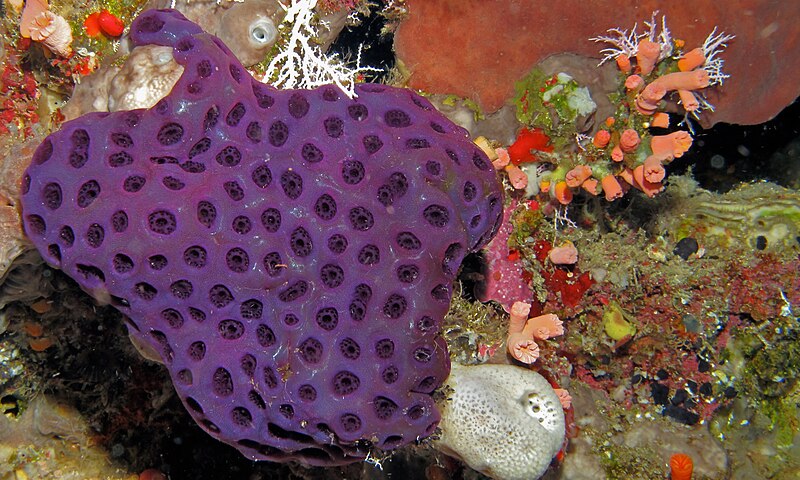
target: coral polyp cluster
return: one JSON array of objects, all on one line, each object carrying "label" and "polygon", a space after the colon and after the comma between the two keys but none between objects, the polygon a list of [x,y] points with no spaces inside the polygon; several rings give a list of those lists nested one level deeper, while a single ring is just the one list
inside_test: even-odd
[{"label": "coral polyp cluster", "polygon": [[693,141],[686,117],[678,126],[672,125],[670,113],[698,117],[703,110],[714,110],[706,96],[707,89],[722,84],[726,77],[720,55],[733,36],[712,31],[702,46],[690,50],[684,49],[684,41],[673,39],[663,16],[659,25],[654,14],[643,34],[633,30],[611,29],[608,35],[596,37],[591,40],[608,44],[600,65],[613,60],[619,71],[619,89],[611,98],[615,108],[613,113],[599,123],[591,137],[575,121],[589,114],[586,105],[592,102],[570,77],[560,74],[547,78],[536,72],[525,81],[517,96],[517,118],[530,127],[540,129],[554,141],[545,148],[533,146],[535,156],[528,147],[528,130],[524,130],[509,152],[520,152],[511,158],[516,163],[536,161],[553,166],[537,178],[539,187],[562,205],[571,203],[575,191],[582,190],[594,195],[603,195],[609,201],[619,198],[632,187],[652,197],[662,190],[665,173],[664,166],[688,151]]}]

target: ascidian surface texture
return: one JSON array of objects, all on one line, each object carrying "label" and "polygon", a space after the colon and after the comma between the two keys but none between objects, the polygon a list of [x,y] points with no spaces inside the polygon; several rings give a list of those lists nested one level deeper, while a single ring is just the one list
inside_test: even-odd
[{"label": "ascidian surface texture", "polygon": [[185,405],[203,429],[253,459],[296,460],[315,465],[339,464],[364,458],[371,446],[389,450],[433,433],[440,416],[430,394],[448,377],[450,361],[438,328],[450,302],[451,284],[463,256],[485,245],[496,231],[501,217],[502,195],[489,159],[468,139],[466,132],[439,114],[428,101],[410,91],[381,85],[360,85],[353,100],[331,85],[308,91],[279,91],[253,80],[222,43],[173,10],[144,12],[130,27],[134,45],[169,45],[185,71],[171,93],[151,109],[87,115],[69,123],[41,143],[23,180],[23,213],[26,231],[49,264],[63,269],[94,297],[108,301],[130,317],[130,333],[159,352]]}]

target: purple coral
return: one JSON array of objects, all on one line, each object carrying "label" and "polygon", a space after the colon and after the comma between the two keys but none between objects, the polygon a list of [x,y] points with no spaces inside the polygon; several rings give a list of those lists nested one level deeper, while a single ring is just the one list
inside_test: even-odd
[{"label": "purple coral", "polygon": [[449,305],[451,282],[464,255],[485,245],[497,230],[502,211],[502,196],[489,161],[461,129],[439,114],[428,101],[410,91],[381,85],[360,85],[353,101],[332,85],[308,91],[278,91],[251,78],[220,40],[205,33],[174,10],[146,11],[130,26],[133,44],[171,45],[184,73],[170,94],[151,109],[88,115],[66,124],[40,145],[23,180],[23,215],[27,233],[48,263],[63,269],[96,298],[109,301],[130,317],[130,332],[159,351],[188,410],[205,430],[253,459],[298,460],[319,466],[362,460],[371,446],[388,450],[431,434],[440,418],[430,394],[449,374],[449,356],[437,328]]}]

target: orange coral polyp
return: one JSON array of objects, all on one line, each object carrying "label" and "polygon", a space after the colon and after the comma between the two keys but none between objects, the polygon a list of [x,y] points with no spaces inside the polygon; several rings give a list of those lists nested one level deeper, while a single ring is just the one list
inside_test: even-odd
[{"label": "orange coral polyp", "polygon": [[622,187],[619,182],[614,175],[609,174],[604,177],[601,181],[601,185],[607,201],[612,201],[623,196],[623,192]]},{"label": "orange coral polyp", "polygon": [[605,148],[611,140],[611,135],[609,131],[605,130],[599,130],[595,135],[592,142],[595,147],[601,148]]},{"label": "orange coral polyp", "polygon": [[691,480],[693,472],[693,460],[688,454],[678,453],[672,455],[669,460],[670,472],[670,480]]},{"label": "orange coral polyp", "polygon": [[622,151],[626,153],[633,153],[637,149],[640,144],[641,140],[639,134],[635,130],[631,129],[627,129],[622,132],[620,137],[620,141],[619,145]]},{"label": "orange coral polyp", "polygon": [[636,106],[640,113],[647,115],[653,114],[657,108],[658,104],[669,91],[682,90],[698,90],[707,87],[710,81],[708,73],[704,70],[694,70],[686,72],[676,72],[667,74],[659,77],[644,88],[636,98]]},{"label": "orange coral polyp", "polygon": [[523,330],[531,309],[531,304],[524,302],[518,301],[511,305],[509,323],[509,333],[521,333]]},{"label": "orange coral polyp", "polygon": [[645,159],[643,173],[644,178],[649,182],[654,183],[660,183],[665,177],[665,170],[660,159],[654,156],[650,156]]},{"label": "orange coral polyp", "polygon": [[681,157],[691,147],[693,140],[690,134],[686,131],[680,130],[666,135],[652,136],[650,144],[653,155],[663,160],[670,160]]},{"label": "orange coral polyp", "polygon": [[510,157],[507,150],[508,149],[500,148],[495,149],[495,153],[497,157],[496,159],[492,160],[493,165],[496,170],[500,170],[510,164]]},{"label": "orange coral polyp", "polygon": [[593,178],[588,178],[581,184],[581,188],[590,194],[595,196],[599,194],[598,189],[599,183],[597,179]]},{"label": "orange coral polyp", "polygon": [[26,323],[23,327],[26,333],[32,337],[41,337],[44,333],[44,327],[40,323],[30,322],[31,323]]},{"label": "orange coral polyp", "polygon": [[54,343],[52,339],[45,337],[40,338],[31,338],[28,342],[32,350],[37,351],[35,352],[40,352],[44,351],[54,345]]},{"label": "orange coral polyp", "polygon": [[646,38],[639,42],[636,56],[638,72],[645,76],[651,73],[659,59],[661,53],[661,49],[660,45]]},{"label": "orange coral polyp", "polygon": [[539,358],[539,347],[533,339],[521,333],[509,335],[507,342],[508,343],[507,347],[509,352],[517,360],[526,364],[532,364]]},{"label": "orange coral polyp", "polygon": [[633,177],[633,172],[629,167],[625,167],[619,174],[618,172],[618,177],[625,181],[628,185],[634,186],[635,183]]},{"label": "orange coral polyp", "polygon": [[655,85],[651,83],[640,92],[635,101],[637,110],[644,115],[652,115],[658,107],[659,103],[667,93],[667,91],[662,85]]},{"label": "orange coral polyp", "polygon": [[517,165],[510,164],[505,166],[505,170],[509,177],[509,181],[514,189],[518,190],[525,189],[528,183],[528,177]]},{"label": "orange coral polyp", "polygon": [[682,89],[677,91],[682,105],[685,111],[690,112],[696,111],[700,107],[699,102],[697,98],[693,92],[689,90],[684,90]]},{"label": "orange coral polyp", "polygon": [[624,158],[624,153],[620,145],[615,145],[611,153],[611,157],[614,162],[622,162]]},{"label": "orange coral polyp", "polygon": [[654,183],[647,180],[644,175],[644,165],[640,165],[632,170],[633,186],[638,189],[651,198],[663,190],[663,186],[660,182]]},{"label": "orange coral polyp", "polygon": [[564,333],[563,322],[554,314],[546,314],[528,319],[522,333],[526,336],[541,340],[546,340],[553,337],[563,335]]},{"label": "orange coral polyp", "polygon": [[644,89],[646,90],[654,85],[662,88],[667,91],[682,90],[698,90],[707,87],[710,81],[708,72],[704,70],[695,70],[686,72],[675,72],[666,74],[659,77]]},{"label": "orange coral polyp", "polygon": [[668,114],[664,112],[657,112],[653,114],[650,124],[651,127],[667,128],[669,127],[670,119]]},{"label": "orange coral polyp", "polygon": [[680,71],[691,71],[701,66],[705,63],[706,59],[702,48],[698,47],[686,53],[679,59],[677,64]]},{"label": "orange coral polyp", "polygon": [[628,73],[632,70],[632,66],[631,62],[630,57],[624,54],[619,54],[615,60],[617,65],[620,71],[624,73]]},{"label": "orange coral polyp", "polygon": [[539,184],[540,191],[543,193],[547,193],[550,191],[551,183],[549,180],[541,180]]},{"label": "orange coral polyp", "polygon": [[625,86],[627,90],[636,92],[640,91],[643,87],[645,82],[641,76],[637,75],[630,75],[625,82]]},{"label": "orange coral polyp", "polygon": [[592,171],[590,167],[586,165],[578,165],[568,172],[567,173],[565,179],[567,186],[574,188],[578,187],[587,179],[592,175]]},{"label": "orange coral polyp", "polygon": [[572,202],[573,196],[572,191],[567,184],[566,181],[560,181],[555,184],[554,193],[555,198],[561,205],[567,205]]}]

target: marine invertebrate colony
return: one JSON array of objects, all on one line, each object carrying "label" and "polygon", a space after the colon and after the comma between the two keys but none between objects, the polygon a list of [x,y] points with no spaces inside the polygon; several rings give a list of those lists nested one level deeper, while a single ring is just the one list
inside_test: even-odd
[{"label": "marine invertebrate colony", "polygon": [[[542,81],[540,72],[535,71],[518,87],[517,116],[521,121],[544,131],[556,144],[555,154],[547,155],[547,149],[536,146],[544,159],[554,167],[539,178],[541,191],[549,191],[553,200],[563,205],[569,204],[578,188],[594,195],[603,194],[607,201],[618,200],[631,186],[652,197],[662,190],[666,164],[683,155],[691,146],[693,139],[687,130],[678,130],[662,135],[651,134],[650,127],[669,128],[670,120],[665,100],[673,94],[685,116],[691,115],[697,118],[702,110],[714,110],[706,95],[706,88],[721,84],[729,76],[723,72],[721,54],[733,36],[712,30],[701,47],[686,51],[683,41],[673,39],[663,16],[659,24],[654,12],[644,33],[637,33],[635,27],[630,31],[614,28],[606,35],[591,39],[610,46],[600,51],[606,55],[601,62],[614,61],[620,72],[620,90],[613,99],[616,106],[615,112],[600,125],[592,139],[575,127],[577,112],[569,106],[576,87],[566,88],[569,82],[562,79],[563,73]],[[522,161],[537,161],[529,149],[514,155]],[[518,140],[508,150],[514,151],[529,132],[524,128]],[[571,137],[576,137],[571,145],[564,142]]]},{"label": "marine invertebrate colony", "polygon": [[296,460],[321,466],[362,460],[372,446],[391,449],[431,434],[440,418],[430,394],[450,372],[447,348],[437,329],[449,305],[451,283],[464,255],[486,244],[499,227],[503,199],[490,161],[463,131],[438,113],[429,102],[409,91],[380,85],[359,85],[355,101],[331,84],[314,90],[276,90],[250,78],[225,45],[173,10],[146,11],[130,25],[132,43],[170,46],[185,71],[170,94],[148,110],[90,114],[68,123],[41,143],[23,180],[23,214],[26,231],[48,263],[63,269],[96,298],[110,302],[129,316],[132,336],[158,350],[187,409],[206,431],[253,459]]}]

